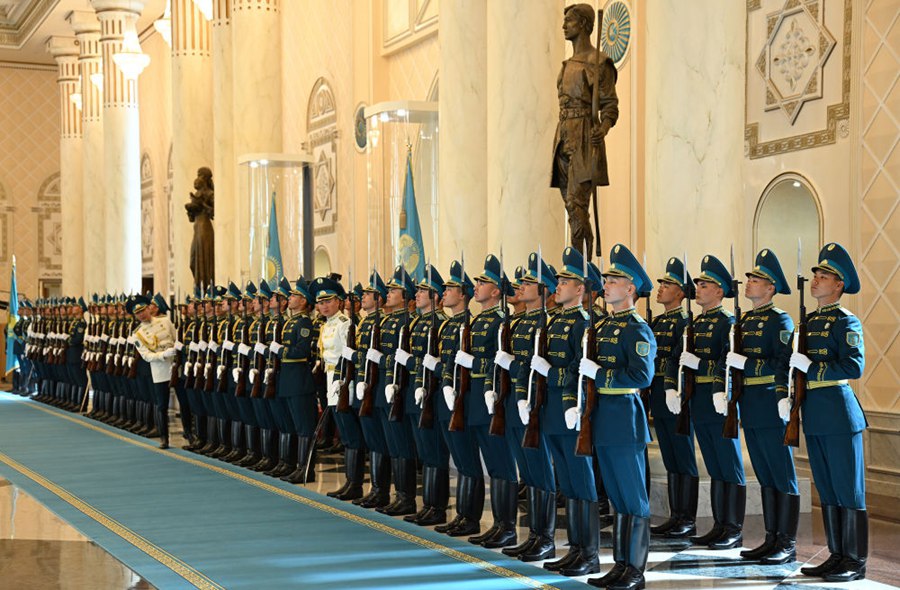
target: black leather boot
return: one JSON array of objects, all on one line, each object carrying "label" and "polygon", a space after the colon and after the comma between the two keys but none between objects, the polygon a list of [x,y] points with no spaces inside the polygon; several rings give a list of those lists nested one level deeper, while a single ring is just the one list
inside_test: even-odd
[{"label": "black leather boot", "polygon": [[645,586],[644,573],[648,557],[650,536],[649,527],[649,519],[633,516],[631,520],[631,529],[628,547],[627,564],[626,568],[618,580],[608,586],[608,590],[643,590]]},{"label": "black leather boot", "polygon": [[490,498],[493,523],[491,527],[483,533],[472,536],[467,539],[469,543],[480,545],[495,535],[501,528],[501,523],[499,522],[498,515],[500,511],[498,505],[500,497],[500,493],[498,489],[499,481],[497,478],[490,478]]},{"label": "black leather boot", "polygon": [[193,417],[189,407],[185,406],[180,407],[180,419],[182,426],[184,439],[190,444],[193,442],[194,435],[193,426]]},{"label": "black leather boot", "polygon": [[698,505],[699,481],[699,477],[689,475],[679,474],[679,492],[678,497],[680,504],[678,509],[680,517],[678,524],[668,531],[665,535],[666,538],[681,539],[696,534],[696,517]]},{"label": "black leather boot", "polygon": [[183,449],[193,452],[198,453],[200,449],[206,445],[207,431],[207,423],[205,417],[194,415],[195,425],[195,436],[193,441],[188,445],[183,446]]},{"label": "black leather boot", "polygon": [[452,520],[444,524],[435,526],[435,532],[445,534],[458,526],[463,521],[465,513],[465,505],[466,499],[463,493],[465,476],[460,474],[457,479],[455,498],[455,505],[456,515]]},{"label": "black leather boot", "polygon": [[343,494],[351,484],[351,482],[348,471],[349,469],[349,453],[350,449],[345,448],[344,457],[345,479],[344,483],[338,488],[326,493],[327,496],[337,498]]},{"label": "black leather boot", "polygon": [[714,526],[709,532],[703,535],[689,537],[692,544],[699,545],[706,545],[722,536],[724,529],[723,517],[725,510],[725,482],[720,480],[711,480],[710,485],[710,494],[712,513],[714,520]]},{"label": "black leather boot", "polygon": [[380,454],[372,450],[370,453],[369,469],[370,477],[370,490],[362,497],[352,501],[353,504],[362,506],[372,501],[373,498],[376,493],[376,489],[375,485],[377,476],[376,471],[377,466],[380,459]]},{"label": "black leather boot", "polygon": [[216,449],[218,448],[219,444],[217,432],[217,425],[216,418],[212,416],[207,416],[206,420],[207,436],[205,445],[197,451],[201,454],[208,455]]},{"label": "black leather boot", "polygon": [[231,437],[232,451],[221,459],[230,463],[234,463],[242,459],[247,454],[247,445],[243,435],[244,433],[244,425],[240,422],[236,420],[231,422]]},{"label": "black leather boot", "polygon": [[361,502],[357,503],[362,507],[367,508],[376,508],[384,506],[388,504],[390,500],[391,468],[390,456],[372,451],[370,460],[371,462],[370,473],[372,480],[372,489],[370,495]]},{"label": "black leather boot", "polygon": [[156,423],[160,433],[160,442],[159,449],[169,449],[168,412],[158,405],[153,407],[156,409]]},{"label": "black leather boot", "polygon": [[124,421],[118,427],[133,433],[137,434],[145,427],[143,419],[143,403],[136,400],[128,399],[124,405]]},{"label": "black leather boot", "polygon": [[667,492],[670,515],[666,521],[658,525],[650,527],[651,533],[655,535],[664,535],[675,527],[680,522],[680,508],[681,504],[679,495],[681,491],[680,480],[680,474],[671,472],[667,472]]},{"label": "black leather boot", "polygon": [[281,477],[290,473],[294,472],[297,468],[296,460],[291,460],[295,452],[292,442],[290,433],[280,433],[278,441],[278,460],[275,466],[268,470],[264,471],[264,475],[275,477]]},{"label": "black leather boot", "polygon": [[536,533],[536,539],[530,547],[518,557],[521,561],[526,562],[542,561],[555,557],[555,549],[556,509],[555,494],[546,490],[536,489],[536,511],[531,518],[537,523],[533,526]]},{"label": "black leather boot", "polygon": [[414,514],[410,514],[403,517],[404,521],[416,524],[432,510],[432,505],[434,493],[433,486],[433,480],[432,473],[436,468],[427,465],[423,465],[422,472],[422,508]]},{"label": "black leather boot", "polygon": [[773,550],[775,546],[778,521],[778,505],[777,501],[778,493],[776,489],[771,487],[761,487],[761,494],[764,524],[765,532],[765,539],[763,543],[754,549],[746,550],[740,552],[741,557],[748,560],[757,560],[770,554]]},{"label": "black leather boot", "polygon": [[430,509],[415,523],[421,526],[432,526],[441,524],[447,522],[447,510],[449,502],[449,470],[445,468],[440,468],[434,467],[430,470],[429,477],[431,490],[430,501]]},{"label": "black leather boot", "polygon": [[245,467],[258,463],[261,458],[260,449],[260,429],[251,425],[245,425],[244,429],[247,448],[247,453],[245,457],[236,463],[236,466]]},{"label": "black leather boot", "polygon": [[632,523],[633,515],[616,514],[614,520],[612,541],[614,562],[613,566],[607,573],[600,577],[587,579],[587,583],[592,586],[603,588],[615,583],[624,575],[628,567],[628,555],[633,525]]},{"label": "black leather boot", "polygon": [[588,500],[579,500],[580,505],[579,509],[578,526],[580,530],[581,550],[577,559],[568,565],[559,570],[560,575],[575,577],[596,573],[600,571],[599,556],[599,531],[600,523],[597,513],[597,504]]},{"label": "black leather boot", "polygon": [[258,472],[264,472],[275,466],[277,462],[275,459],[276,449],[275,450],[274,432],[269,429],[261,429],[260,434],[261,458],[259,462],[249,467],[252,470]]},{"label": "black leather boot", "polygon": [[517,544],[518,481],[498,479],[498,487],[499,498],[498,506],[499,510],[498,519],[500,526],[497,533],[482,543],[483,547],[490,549],[506,547]]},{"label": "black leather boot", "polygon": [[527,552],[539,537],[538,531],[541,525],[542,514],[539,507],[540,490],[532,486],[528,486],[526,490],[526,494],[529,522],[529,534],[526,540],[520,544],[513,547],[504,548],[502,551],[505,555],[518,558],[523,554]]},{"label": "black leather boot", "polygon": [[376,508],[376,511],[384,513],[387,510],[391,510],[402,501],[401,498],[401,492],[402,484],[399,472],[400,470],[400,458],[396,457],[390,457],[391,473],[391,477],[395,491],[394,497],[387,505]]},{"label": "black leather boot", "polygon": [[709,544],[709,548],[713,550],[720,550],[731,549],[742,545],[742,530],[746,505],[746,486],[727,482],[724,521],[724,531],[720,537]]},{"label": "black leather boot", "polygon": [[292,472],[281,477],[282,480],[295,484],[303,484],[315,482],[315,464],[313,438],[304,436],[305,437],[298,437],[298,442],[296,446],[296,452],[297,456],[294,463],[296,467]]},{"label": "black leather boot", "polygon": [[454,537],[462,537],[477,534],[480,530],[480,520],[483,514],[485,497],[485,480],[481,477],[476,478],[470,477],[466,477],[463,483],[462,495],[465,499],[463,517],[458,526],[448,531],[448,535]]},{"label": "black leather boot", "polygon": [[778,565],[796,561],[796,537],[799,519],[800,495],[777,492],[777,508],[776,539],[771,551],[760,559],[760,563],[764,565]]},{"label": "black leather boot", "polygon": [[145,401],[145,411],[144,418],[147,428],[145,432],[140,434],[148,438],[158,438],[160,435],[159,428],[156,422],[156,418],[155,414],[157,405]]},{"label": "black leather boot", "polygon": [[365,461],[365,454],[363,449],[353,449],[345,448],[345,470],[347,479],[349,486],[336,498],[343,501],[348,501],[355,500],[362,497]]},{"label": "black leather boot", "polygon": [[845,508],[841,508],[841,530],[843,559],[833,570],[823,577],[827,582],[840,583],[864,579],[866,574],[866,564],[868,552],[868,524],[867,511]]},{"label": "black leather boot", "polygon": [[217,419],[217,428],[220,444],[209,456],[213,458],[220,459],[228,455],[232,450],[230,438],[230,429],[228,424],[228,420],[221,418]]},{"label": "black leather boot", "polygon": [[397,496],[397,501],[386,507],[377,510],[389,516],[398,516],[411,515],[417,513],[416,492],[416,459],[397,458],[396,463],[397,467],[394,473],[395,480],[394,484]]},{"label": "black leather boot", "polygon": [[[576,500],[567,499],[565,505],[567,536],[569,546],[567,554],[560,559],[542,564],[543,568],[552,571],[558,571],[577,560],[581,551],[581,531],[578,526],[580,503]],[[555,492],[549,492],[554,498],[554,507],[555,505]]]},{"label": "black leather boot", "polygon": [[835,570],[843,560],[842,550],[843,552],[841,514],[841,508],[831,505],[822,505],[822,512],[826,541],[830,554],[827,560],[818,566],[809,566],[801,568],[801,573],[806,576],[823,577]]}]

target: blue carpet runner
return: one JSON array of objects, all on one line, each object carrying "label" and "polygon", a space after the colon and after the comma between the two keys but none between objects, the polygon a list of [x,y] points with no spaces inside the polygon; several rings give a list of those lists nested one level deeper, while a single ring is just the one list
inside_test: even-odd
[{"label": "blue carpet runner", "polygon": [[198,587],[203,589],[372,588],[475,588],[482,589],[557,588],[565,590],[589,587],[468,543],[251,472],[179,450],[161,451],[150,441],[73,414],[0,391],[0,473],[161,590]]}]

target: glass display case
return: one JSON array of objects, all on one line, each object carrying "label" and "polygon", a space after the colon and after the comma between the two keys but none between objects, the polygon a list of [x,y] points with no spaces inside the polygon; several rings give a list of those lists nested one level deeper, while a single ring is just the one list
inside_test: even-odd
[{"label": "glass display case", "polygon": [[[313,271],[312,193],[311,186],[311,156],[275,153],[271,154],[245,154],[238,158],[239,170],[239,194],[247,196],[238,200],[237,220],[241,231],[235,236],[223,236],[219,239],[241,240],[239,252],[247,254],[240,262],[242,281],[252,280],[256,282],[263,278],[270,280],[274,277],[285,276],[292,282],[302,275],[310,279]],[[277,264],[278,257],[269,255],[280,250],[281,268]]]},{"label": "glass display case", "polygon": [[375,266],[386,280],[395,265],[402,261],[411,275],[418,255],[416,248],[410,249],[409,236],[403,236],[413,222],[404,203],[407,173],[407,156],[411,155],[412,184],[421,232],[422,255],[426,259],[437,259],[439,237],[438,226],[438,103],[422,101],[391,101],[365,107],[367,174],[367,236],[368,268]]}]

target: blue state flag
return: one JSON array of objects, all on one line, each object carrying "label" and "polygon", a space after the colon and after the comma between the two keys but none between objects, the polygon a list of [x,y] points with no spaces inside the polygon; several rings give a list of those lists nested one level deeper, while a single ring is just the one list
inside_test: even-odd
[{"label": "blue state flag", "polygon": [[19,369],[19,365],[18,360],[14,352],[14,345],[16,338],[14,332],[15,325],[18,321],[18,299],[16,275],[16,266],[15,257],[13,254],[10,288],[10,295],[8,309],[7,334],[6,343],[6,373],[7,375],[14,371]]},{"label": "blue state flag", "polygon": [[421,227],[416,202],[411,161],[412,163],[411,147],[407,153],[406,173],[403,201],[400,215],[398,247],[401,264],[413,279],[417,283],[425,279],[425,265],[424,248]]},{"label": "blue state flag", "polygon": [[280,279],[283,275],[283,268],[276,214],[275,191],[272,196],[269,220],[267,253],[266,258],[266,279],[269,281]]}]

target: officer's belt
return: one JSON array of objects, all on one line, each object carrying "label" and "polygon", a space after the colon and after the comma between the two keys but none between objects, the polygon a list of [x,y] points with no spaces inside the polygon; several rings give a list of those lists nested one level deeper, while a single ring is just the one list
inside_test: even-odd
[{"label": "officer's belt", "polygon": [[302,359],[282,359],[281,362],[284,363],[303,363],[308,362],[308,358],[304,358]]},{"label": "officer's belt", "polygon": [[769,376],[749,377],[745,377],[743,380],[743,384],[747,386],[774,384],[775,382],[775,375],[767,375]]},{"label": "officer's belt", "polygon": [[591,109],[587,107],[574,108],[570,107],[561,107],[559,113],[559,120],[562,120],[591,117]]},{"label": "officer's belt", "polygon": [[849,384],[848,380],[844,379],[845,380],[819,381],[807,381],[807,389],[816,389],[835,386],[847,385]]},{"label": "officer's belt", "polygon": [[712,383],[716,380],[714,376],[698,376],[695,378],[695,382],[701,384],[705,384]]},{"label": "officer's belt", "polygon": [[480,374],[471,373],[469,378],[476,379],[484,379],[488,377],[487,373],[478,373]]},{"label": "officer's belt", "polygon": [[335,370],[337,365],[335,364],[326,364],[325,368],[327,372],[328,371],[333,371]]},{"label": "officer's belt", "polygon": [[603,395],[618,395],[635,394],[639,393],[639,389],[633,388],[597,388],[597,393]]}]

